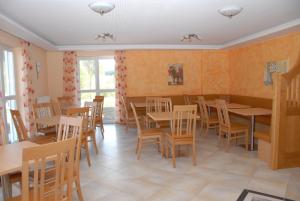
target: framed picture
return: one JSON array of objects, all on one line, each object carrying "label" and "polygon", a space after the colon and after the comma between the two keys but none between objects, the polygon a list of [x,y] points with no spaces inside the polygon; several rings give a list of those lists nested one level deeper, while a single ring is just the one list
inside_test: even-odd
[{"label": "framed picture", "polygon": [[250,190],[245,189],[240,196],[237,201],[294,201],[286,198],[276,196],[263,193]]},{"label": "framed picture", "polygon": [[183,64],[170,64],[168,67],[168,85],[183,85]]}]

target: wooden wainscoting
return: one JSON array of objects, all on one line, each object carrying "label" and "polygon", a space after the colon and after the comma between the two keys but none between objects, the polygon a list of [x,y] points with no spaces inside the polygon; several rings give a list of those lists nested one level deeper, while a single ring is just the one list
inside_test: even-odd
[{"label": "wooden wainscoting", "polygon": [[274,91],[273,114],[272,120],[271,143],[272,157],[271,164],[273,169],[295,167],[300,167],[300,60],[297,64],[293,69],[287,73],[282,75],[278,74],[274,74]]}]

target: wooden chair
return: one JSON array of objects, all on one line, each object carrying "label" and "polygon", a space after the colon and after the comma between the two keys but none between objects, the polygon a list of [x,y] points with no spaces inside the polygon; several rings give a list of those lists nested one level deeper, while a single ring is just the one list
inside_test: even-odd
[{"label": "wooden chair", "polygon": [[63,141],[71,138],[75,138],[76,139],[75,158],[74,156],[75,161],[74,168],[74,180],[77,191],[77,196],[78,194],[79,201],[84,201],[80,183],[80,155],[81,145],[82,131],[82,127],[83,119],[80,117],[74,117],[62,116],[60,119],[59,127],[58,129],[57,142]]},{"label": "wooden chair", "polygon": [[64,96],[60,97],[57,97],[57,101],[59,105],[63,115],[64,114],[66,113],[66,112],[69,107],[74,106],[73,98],[69,96]]},{"label": "wooden chair", "polygon": [[247,151],[248,149],[248,144],[249,134],[248,136],[249,130],[248,132],[249,127],[246,125],[241,124],[237,123],[232,123],[229,116],[227,106],[225,100],[216,100],[218,117],[219,121],[219,145],[221,145],[222,140],[224,136],[227,137],[227,141],[226,150],[227,152],[229,149],[231,140],[235,140],[237,144],[237,139],[242,138],[246,139],[245,140],[245,146]]},{"label": "wooden chair", "polygon": [[42,136],[44,135],[34,136],[29,136],[24,124],[21,116],[19,111],[17,110],[10,110],[11,114],[17,133],[19,142],[26,140],[40,144],[50,143],[54,141],[55,141],[55,133],[54,133],[50,135]]},{"label": "wooden chair", "polygon": [[84,134],[90,138],[89,141],[93,142],[93,145],[95,149],[97,155],[98,153],[98,149],[96,141],[96,122],[97,106],[97,102],[86,102],[85,101],[84,106],[89,108],[89,115],[87,128],[83,128],[87,130],[83,130]]},{"label": "wooden chair", "polygon": [[164,154],[164,147],[162,146],[163,144],[163,139],[164,131],[161,129],[155,128],[149,129],[142,129],[140,125],[139,119],[137,115],[135,107],[133,103],[130,103],[134,116],[137,128],[137,134],[138,132],[137,139],[137,144],[136,149],[137,159],[139,160],[140,158],[141,150],[144,143],[156,143],[158,147],[158,151],[162,151],[161,152],[162,157]]},{"label": "wooden chair", "polygon": [[127,105],[125,99],[125,97],[121,96],[122,108],[123,106],[122,110],[123,114],[125,117],[125,123],[124,121],[126,128],[126,132],[128,132],[128,129],[129,125],[134,125],[135,123],[135,119],[133,113],[130,113],[128,110]]},{"label": "wooden chair", "polygon": [[[0,115],[0,146],[8,144],[7,135],[6,136],[7,131],[6,133],[5,123],[2,115]],[[7,190],[9,190],[9,194],[12,194],[12,188],[11,184],[14,183],[19,182],[21,185],[21,172],[15,172],[17,173],[13,173],[8,175],[9,179],[9,183],[8,185],[9,189]]]},{"label": "wooden chair", "polygon": [[191,105],[192,104],[190,99],[189,95],[183,95],[184,99],[185,106],[186,105]]},{"label": "wooden chair", "polygon": [[156,108],[155,104],[156,100],[157,99],[161,97],[146,97],[146,114],[144,118],[144,122],[147,128],[155,127],[153,125],[157,126],[156,125],[156,121],[155,123],[152,119],[148,117],[147,113],[152,112],[156,112]]},{"label": "wooden chair", "polygon": [[[32,105],[33,111],[33,116],[36,121],[38,119],[41,118],[54,116],[54,112],[52,103],[37,103]],[[40,125],[36,123],[36,126],[37,132],[46,133],[54,133],[56,130],[55,126],[51,126],[49,127],[42,125]]]},{"label": "wooden chair", "polygon": [[59,101],[53,100],[51,101],[54,115],[61,116],[62,115],[62,111],[59,103],[57,102]]},{"label": "wooden chair", "polygon": [[102,98],[96,98],[92,101],[96,103],[96,110],[95,123],[96,127],[99,127],[102,135],[102,138],[104,138],[104,132],[103,115],[103,109],[104,101],[104,97]]},{"label": "wooden chair", "polygon": [[89,108],[87,107],[81,107],[77,108],[68,108],[66,112],[68,116],[78,116],[82,117],[83,121],[82,125],[82,129],[81,146],[85,151],[87,159],[88,165],[91,166],[90,153],[89,154],[88,140],[88,136],[86,131],[88,130]]},{"label": "wooden chair", "polygon": [[[154,99],[154,104],[155,112],[172,112],[173,110],[172,102],[171,98],[163,98],[159,97]],[[161,122],[156,122],[156,127],[161,128],[170,128],[170,122],[168,121],[159,121]]]},{"label": "wooden chair", "polygon": [[203,96],[199,96],[198,98],[198,102],[200,110],[201,124],[201,128],[204,129],[205,127],[205,135],[207,135],[210,128],[214,128],[217,131],[219,123],[218,117],[213,116],[209,116],[208,109],[207,105],[206,104],[205,100]]},{"label": "wooden chair", "polygon": [[102,100],[104,100],[104,96],[95,96],[95,99]]},{"label": "wooden chair", "polygon": [[196,126],[197,106],[195,105],[175,105],[174,108],[171,123],[171,132],[172,133],[168,134],[167,133],[166,146],[167,144],[166,153],[167,158],[169,154],[169,147],[172,151],[172,158],[173,166],[175,169],[176,165],[176,161],[175,150],[176,146],[181,145],[191,145],[192,147],[192,154],[193,164],[196,165],[196,145],[195,138]]},{"label": "wooden chair", "polygon": [[[62,201],[66,200],[71,201],[73,188],[72,187],[74,174],[73,174],[75,145],[76,139],[74,138],[63,141],[35,147],[27,148],[23,149],[22,160],[23,158],[22,167],[22,192],[21,196],[15,197],[7,200],[10,201]],[[30,182],[30,172],[33,171],[33,183]],[[50,175],[48,174],[52,172],[53,177],[49,178],[45,175]]]}]

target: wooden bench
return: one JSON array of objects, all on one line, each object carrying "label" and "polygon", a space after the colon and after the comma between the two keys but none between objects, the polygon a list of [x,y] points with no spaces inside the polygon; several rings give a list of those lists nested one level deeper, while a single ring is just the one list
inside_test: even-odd
[{"label": "wooden bench", "polygon": [[270,132],[260,132],[256,131],[254,136],[258,139],[258,158],[262,160],[267,162],[267,164],[270,164],[271,162],[271,137]]}]

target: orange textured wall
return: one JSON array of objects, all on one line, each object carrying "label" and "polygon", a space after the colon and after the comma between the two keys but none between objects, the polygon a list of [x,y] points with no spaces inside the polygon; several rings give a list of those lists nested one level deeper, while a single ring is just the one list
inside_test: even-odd
[{"label": "orange textured wall", "polygon": [[251,96],[267,98],[272,98],[272,86],[265,86],[263,82],[264,76],[264,70],[265,66],[268,61],[275,61],[289,59],[289,68],[293,68],[296,62],[300,57],[300,32],[294,32],[283,36],[246,45],[240,47],[236,47],[229,50],[229,64],[230,94]]},{"label": "orange textured wall", "polygon": [[[229,84],[228,79],[228,59],[226,55],[226,51],[186,50],[138,50],[134,51],[126,51],[126,63],[128,70],[127,82],[128,86],[127,92],[128,96],[139,96],[188,94],[201,94],[202,92],[209,93],[227,93]],[[183,64],[184,76],[184,84],[176,86],[168,86],[168,64],[180,63]]]}]

